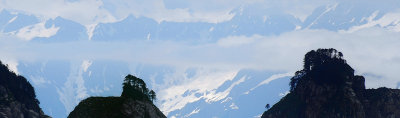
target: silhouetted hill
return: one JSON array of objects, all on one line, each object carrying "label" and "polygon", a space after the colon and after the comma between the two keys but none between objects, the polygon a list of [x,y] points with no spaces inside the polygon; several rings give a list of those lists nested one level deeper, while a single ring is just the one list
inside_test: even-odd
[{"label": "silhouetted hill", "polygon": [[123,85],[123,91],[120,97],[90,97],[80,102],[75,108],[69,115],[68,118],[166,118],[166,116],[153,104],[153,100],[155,100],[155,93],[153,90],[149,91],[145,84],[143,80],[131,75],[125,77]]},{"label": "silhouetted hill", "polygon": [[79,103],[79,105],[69,114],[68,118],[129,118],[162,118],[166,118],[162,112],[154,105],[151,102],[147,101],[134,100],[132,99],[121,97],[91,97],[86,99]]},{"label": "silhouetted hill", "polygon": [[44,114],[39,106],[39,102],[36,98],[35,92],[34,89],[28,81],[22,76],[20,76],[10,71],[6,65],[3,65],[0,61],[0,117],[3,118],[41,118],[50,117]]},{"label": "silhouetted hill", "polygon": [[339,52],[334,49],[319,49],[316,51],[311,51],[306,54],[304,60],[304,66],[303,70],[297,71],[291,79],[290,84],[291,88],[290,92],[271,108],[267,111],[263,113],[262,118],[344,118],[395,118],[400,117],[400,90],[396,89],[381,88],[375,89],[366,89],[364,84],[365,80],[363,76],[354,75],[354,71],[345,61],[341,52]]}]

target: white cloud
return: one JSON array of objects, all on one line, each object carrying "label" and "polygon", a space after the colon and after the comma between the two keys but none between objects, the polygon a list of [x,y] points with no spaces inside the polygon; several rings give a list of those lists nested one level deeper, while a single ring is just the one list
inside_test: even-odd
[{"label": "white cloud", "polygon": [[252,37],[240,36],[231,36],[218,40],[217,44],[223,47],[231,47],[240,46],[252,43],[256,40],[263,38],[263,37],[259,35],[256,35]]}]

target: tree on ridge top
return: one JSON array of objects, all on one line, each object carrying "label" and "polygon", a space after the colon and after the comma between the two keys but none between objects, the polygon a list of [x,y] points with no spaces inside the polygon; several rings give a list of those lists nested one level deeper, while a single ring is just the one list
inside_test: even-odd
[{"label": "tree on ridge top", "polygon": [[128,74],[125,78],[123,84],[123,91],[121,95],[121,97],[131,98],[135,100],[142,100],[151,101],[153,102],[156,98],[156,93],[152,90],[148,91],[150,90],[148,89],[145,82],[141,79],[137,77],[130,74]]}]

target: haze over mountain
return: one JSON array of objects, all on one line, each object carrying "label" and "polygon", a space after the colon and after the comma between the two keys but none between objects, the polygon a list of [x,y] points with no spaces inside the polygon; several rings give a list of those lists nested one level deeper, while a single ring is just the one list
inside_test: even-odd
[{"label": "haze over mountain", "polygon": [[168,117],[248,117],[261,116],[266,103],[274,104],[289,91],[288,83],[292,73],[301,68],[301,60],[307,51],[318,48],[335,48],[346,53],[346,58],[356,71],[355,73],[366,77],[366,88],[374,88],[385,86],[397,89],[399,81],[397,75],[400,65],[399,35],[400,27],[399,2],[395,0],[377,1],[298,1],[290,3],[267,0],[263,1],[221,1],[210,6],[215,1],[205,1],[198,3],[190,1],[178,4],[175,0],[153,0],[142,3],[137,1],[128,2],[103,0],[99,1],[47,1],[47,5],[28,4],[35,1],[21,1],[3,0],[0,5],[0,59],[16,72],[25,76],[34,87],[40,102],[45,114],[55,117],[66,117],[80,101],[90,96],[117,96],[122,92],[121,82],[123,77],[130,73],[141,78],[159,95],[155,104]]}]

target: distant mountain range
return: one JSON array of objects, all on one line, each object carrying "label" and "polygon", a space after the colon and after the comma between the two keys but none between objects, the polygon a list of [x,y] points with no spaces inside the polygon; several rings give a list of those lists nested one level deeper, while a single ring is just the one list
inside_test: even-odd
[{"label": "distant mountain range", "polygon": [[399,20],[400,14],[392,12],[399,8],[399,2],[394,0],[389,0],[385,3],[381,4],[371,4],[360,1],[340,2],[336,4],[318,7],[303,21],[290,14],[279,12],[270,12],[274,10],[250,6],[244,6],[230,11],[234,16],[231,20],[219,23],[191,22],[172,22],[166,21],[158,22],[150,18],[142,17],[138,17],[131,15],[120,21],[109,23],[101,23],[94,26],[85,26],[73,21],[59,17],[45,21],[42,20],[38,17],[22,13],[12,12],[4,9],[0,13],[0,28],[2,32],[7,33],[20,34],[23,38],[24,30],[40,30],[33,27],[42,27],[37,24],[44,24],[42,31],[51,29],[57,32],[50,36],[36,36],[26,37],[41,42],[60,42],[82,40],[104,41],[127,40],[178,40],[202,43],[207,42],[212,42],[228,36],[251,36],[256,34],[261,35],[275,35],[296,30],[307,29],[324,29],[334,31],[350,31],[368,27],[377,26],[392,29],[396,31],[400,31]]},{"label": "distant mountain range", "polygon": [[[65,117],[81,100],[94,95],[108,96],[119,95],[123,76],[129,73],[137,73],[140,78],[149,78],[144,80],[159,93],[167,96],[154,103],[169,117],[249,117],[260,116],[266,104],[274,104],[289,91],[288,81],[292,75],[287,72],[273,72],[266,70],[257,70],[247,69],[225,72],[225,71],[209,73],[200,68],[188,68],[181,70],[168,66],[130,63],[108,60],[76,60],[72,61],[60,60],[42,60],[34,62],[26,61],[18,61],[18,73],[26,76],[36,89],[39,101],[44,101],[40,105],[45,113],[55,117]],[[334,4],[319,7],[303,20],[293,15],[264,8],[249,6],[244,6],[231,11],[234,16],[231,20],[218,23],[194,22],[175,22],[165,21],[161,22],[145,17],[131,15],[120,21],[109,23],[101,23],[90,26],[85,26],[74,21],[59,17],[51,19],[43,19],[37,16],[4,9],[0,13],[0,29],[2,33],[28,40],[28,43],[60,43],[81,41],[96,42],[105,42],[135,40],[170,40],[186,42],[193,44],[208,43],[215,42],[222,38],[233,36],[250,36],[254,35],[271,36],[298,30],[327,30],[335,32],[350,32],[370,27],[379,27],[388,29],[396,32],[400,31],[400,14],[392,11],[399,8],[400,4],[395,0],[388,0],[381,4],[365,4],[360,1],[339,2]],[[162,93],[179,86],[186,82],[198,78],[213,78],[209,80],[220,80],[209,91],[203,91],[199,89],[187,89],[175,96],[168,96]],[[179,105],[176,100],[181,100]]]}]

